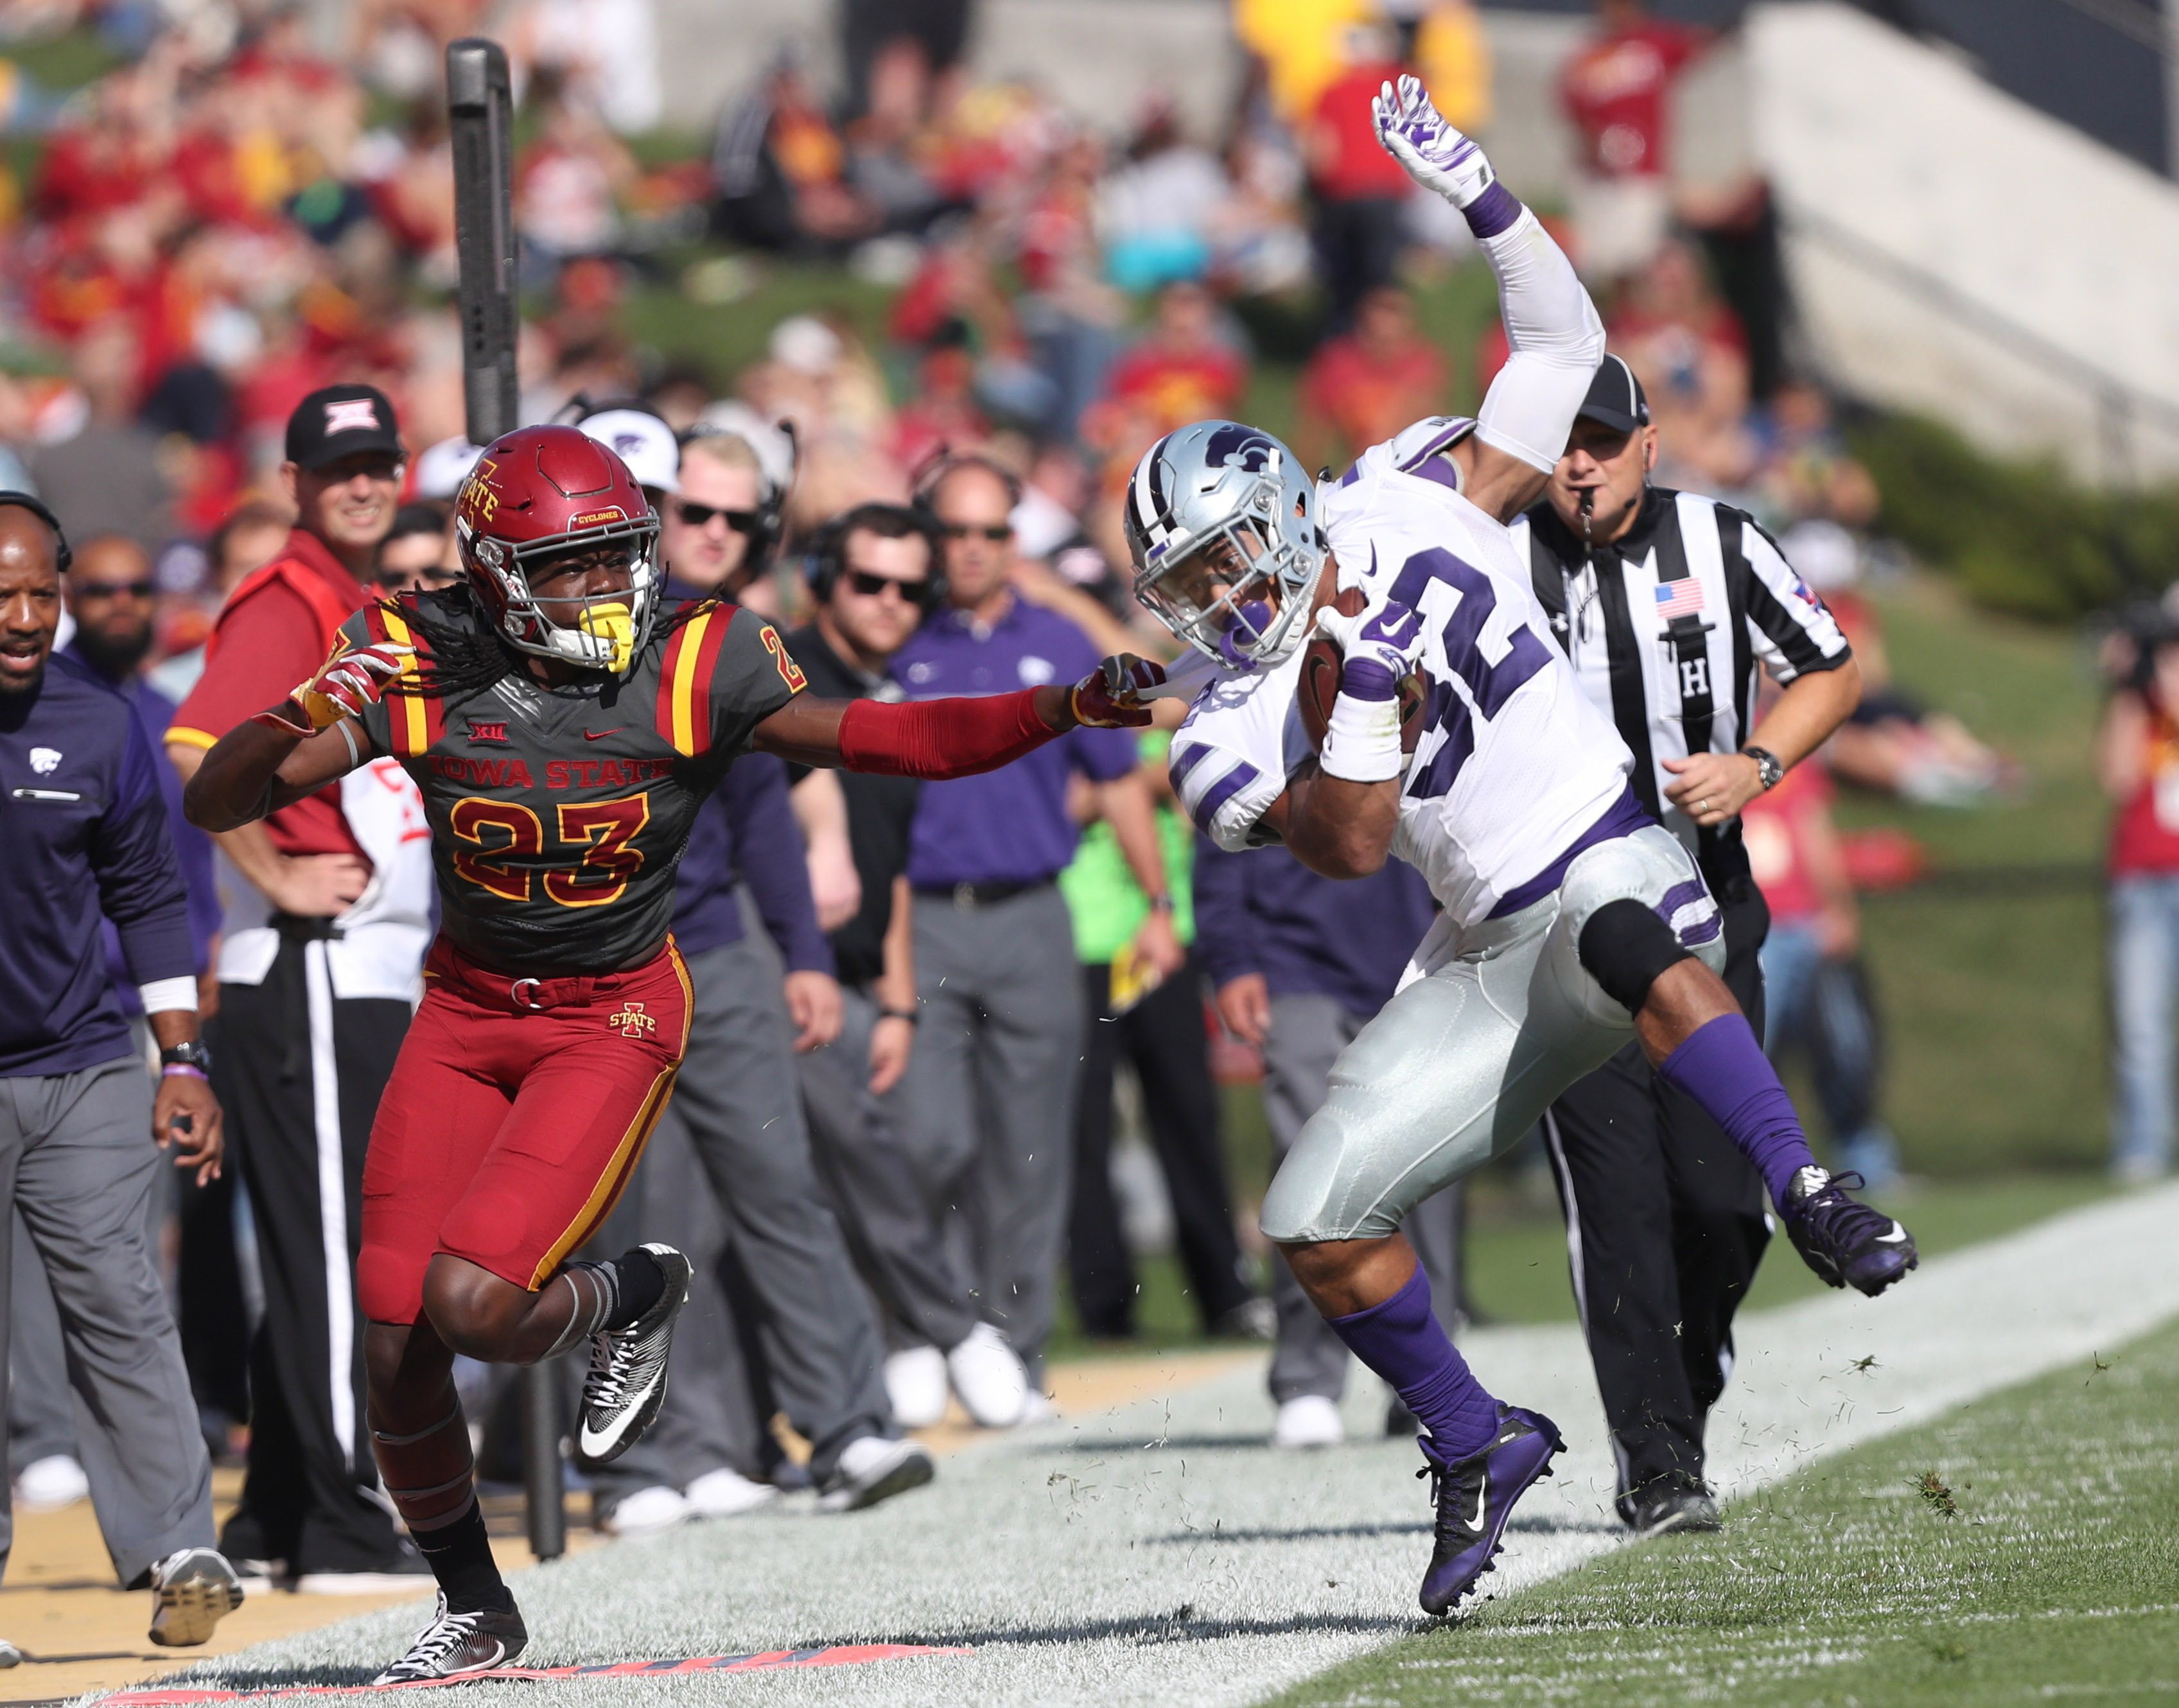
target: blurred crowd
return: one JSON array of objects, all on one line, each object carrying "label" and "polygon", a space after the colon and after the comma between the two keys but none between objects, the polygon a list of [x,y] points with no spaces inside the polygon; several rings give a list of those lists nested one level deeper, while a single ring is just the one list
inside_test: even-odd
[{"label": "blurred crowd", "polygon": [[[135,542],[111,596],[150,596],[130,659],[171,701],[188,695],[222,600],[286,546],[295,516],[277,477],[290,414],[327,384],[368,384],[390,399],[411,455],[374,571],[380,589],[439,585],[455,573],[445,506],[476,452],[464,441],[449,149],[439,74],[446,43],[486,29],[508,46],[521,113],[514,199],[530,303],[519,354],[525,422],[623,403],[689,442],[738,437],[756,459],[672,468],[669,531],[691,563],[777,491],[782,549],[740,598],[792,624],[864,598],[939,633],[938,599],[881,585],[948,576],[958,626],[998,623],[1016,601],[1079,629],[1095,651],[1172,650],[1130,597],[1117,496],[1150,442],[1188,420],[1271,407],[1265,369],[1302,360],[1291,431],[1305,460],[1333,468],[1421,415],[1474,404],[1506,354],[1496,320],[1471,349],[1425,329],[1432,282],[1473,261],[1465,225],[1410,187],[1369,134],[1369,100],[1383,81],[1413,69],[1450,119],[1489,140],[1493,97],[1489,38],[1469,0],[1236,0],[1232,19],[1250,69],[1219,137],[1194,135],[1172,98],[1150,92],[1121,124],[1069,113],[1032,85],[976,80],[963,60],[966,6],[848,7],[849,79],[837,98],[785,54],[722,114],[707,152],[659,161],[656,23],[646,0],[373,0],[310,14],[266,0],[46,0],[0,30],[91,41],[112,69],[65,94],[0,59],[0,124],[19,147],[0,172],[0,485],[41,493],[75,538]],[[1774,234],[1760,183],[1693,200],[1670,189],[1671,89],[1708,39],[1606,0],[1561,88],[1583,163],[1561,232],[1650,399],[1664,446],[1656,478],[1748,508],[1840,613],[1873,694],[1829,756],[1841,777],[1925,801],[1971,801],[2004,783],[1997,756],[1888,686],[1873,613],[1854,594],[1879,502],[1819,387],[1784,365]],[[1083,1326],[1116,1337],[1134,1329],[1133,1285],[1114,1222],[1174,1216],[1206,1330],[1266,1334],[1269,1311],[1238,1250],[1206,1060],[1156,1057],[1202,1008],[1204,967],[1192,954],[1191,848],[1155,740],[1068,796],[1089,832],[1064,882],[1099,1060],[1074,1112],[1076,1150],[1102,1164],[1119,1057],[1186,1107],[1194,1138],[1173,1133],[1170,1103],[1143,1109],[1169,1188],[1101,1200],[1102,1167],[1076,1177],[1075,1291]],[[881,323],[840,303],[783,316],[738,373],[661,358],[630,331],[629,297],[678,283],[698,300],[729,300],[769,256],[830,262],[892,293]],[[1813,958],[1852,962],[1851,894],[1824,820],[1779,830],[1780,859],[1802,864]],[[806,574],[805,547],[855,507],[908,502],[942,498],[871,549],[915,537],[914,574],[859,565],[834,536],[832,581]],[[214,1436],[247,1403],[233,1337],[197,1344],[183,1326]],[[1876,1173],[1890,1142],[1847,1092],[1832,1124]],[[1122,783],[1147,799],[1161,854],[1129,843]],[[1096,1029],[1149,1002],[1159,1025],[1121,1045]],[[843,918],[813,838],[810,889],[827,930]],[[929,1422],[945,1404],[944,1377],[893,1409]],[[1222,1068],[1260,1071],[1229,1020]],[[1005,888],[952,876],[918,889]]]}]

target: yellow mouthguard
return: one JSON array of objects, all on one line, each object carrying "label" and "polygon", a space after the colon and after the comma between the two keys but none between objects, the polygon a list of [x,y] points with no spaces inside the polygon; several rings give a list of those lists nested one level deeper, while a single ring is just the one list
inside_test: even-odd
[{"label": "yellow mouthguard", "polygon": [[635,643],[633,614],[628,604],[615,601],[586,607],[578,618],[578,627],[581,633],[607,641],[612,650],[606,667],[614,674],[624,673],[634,662]]}]

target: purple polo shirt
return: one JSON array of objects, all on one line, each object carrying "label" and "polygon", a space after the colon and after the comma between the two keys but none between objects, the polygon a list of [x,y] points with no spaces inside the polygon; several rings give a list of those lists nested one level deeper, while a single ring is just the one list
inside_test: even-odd
[{"label": "purple polo shirt", "polygon": [[[1079,833],[1066,810],[1067,783],[1073,771],[1102,783],[1126,776],[1139,764],[1134,731],[1078,728],[999,770],[969,777],[923,784],[911,832],[907,876],[918,888],[941,888],[963,883],[1048,881],[1070,863]],[[1087,636],[1068,619],[1016,596],[1006,615],[987,628],[953,608],[929,618],[894,659],[892,672],[910,699],[988,695],[1054,683],[1076,682],[1096,667],[1100,657]]]},{"label": "purple polo shirt", "polygon": [[1192,875],[1197,935],[1194,951],[1217,986],[1252,972],[1265,976],[1270,995],[1326,994],[1357,1017],[1371,1017],[1390,998],[1413,951],[1435,920],[1435,905],[1420,874],[1402,859],[1388,859],[1376,875],[1358,881],[1334,881],[1309,871],[1282,847],[1230,853],[1200,838]]}]

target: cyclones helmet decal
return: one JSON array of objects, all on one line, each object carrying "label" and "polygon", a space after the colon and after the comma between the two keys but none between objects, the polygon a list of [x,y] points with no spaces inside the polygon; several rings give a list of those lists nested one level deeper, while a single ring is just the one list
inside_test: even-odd
[{"label": "cyclones helmet decal", "polygon": [[[498,633],[515,648],[590,668],[624,672],[647,636],[656,612],[660,579],[655,557],[659,523],[634,476],[617,455],[574,427],[548,425],[517,429],[486,447],[456,495],[455,519],[458,550],[472,587]],[[530,574],[546,559],[624,540],[630,548],[629,589],[557,602],[579,605],[575,627],[546,618],[530,588]]]}]

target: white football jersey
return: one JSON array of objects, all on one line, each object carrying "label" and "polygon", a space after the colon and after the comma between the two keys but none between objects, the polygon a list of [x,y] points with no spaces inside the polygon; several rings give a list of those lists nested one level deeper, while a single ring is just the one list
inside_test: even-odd
[{"label": "white football jersey", "polygon": [[[1589,702],[1556,644],[1508,530],[1460,496],[1441,450],[1447,436],[1423,422],[1364,454],[1324,500],[1321,515],[1344,587],[1357,585],[1419,609],[1426,631],[1424,729],[1404,781],[1392,853],[1418,868],[1457,926],[1488,918],[1503,898],[1544,873],[1627,796],[1633,758],[1611,722]],[[1257,821],[1311,753],[1301,732],[1296,695],[1302,651],[1268,671],[1227,672],[1194,657],[1175,673],[1209,677],[1172,744],[1169,771],[1177,792],[1199,827],[1227,849],[1255,843]]]}]

